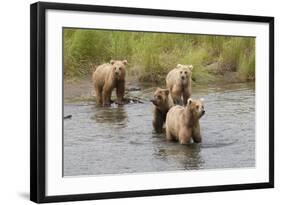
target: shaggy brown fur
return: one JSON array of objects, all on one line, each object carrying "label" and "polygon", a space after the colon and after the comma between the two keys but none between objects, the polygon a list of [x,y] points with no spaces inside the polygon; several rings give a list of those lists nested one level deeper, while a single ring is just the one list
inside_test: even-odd
[{"label": "shaggy brown fur", "polygon": [[173,105],[173,102],[169,94],[169,90],[167,89],[165,89],[157,88],[154,94],[154,98],[150,101],[154,104],[153,115],[153,126],[155,131],[159,133],[163,131],[163,126],[166,120],[166,115],[169,110]]},{"label": "shaggy brown fur", "polygon": [[184,65],[178,64],[176,68],[175,68],[169,72],[166,78],[166,83],[167,87],[169,90],[172,98],[174,102],[174,104],[182,105],[186,105],[187,103],[187,99],[189,99],[191,95],[191,84],[192,78],[191,80],[193,66],[191,65]]},{"label": "shaggy brown fur", "polygon": [[127,60],[119,61],[121,60],[111,60],[110,63],[100,65],[97,68],[94,72],[92,77],[97,101],[98,104],[106,106],[110,105],[111,101],[111,97],[112,91],[115,87],[116,89],[117,103],[122,104],[123,102],[124,95],[125,91],[125,79],[126,73],[125,68],[127,64]]},{"label": "shaggy brown fur", "polygon": [[195,143],[200,143],[202,140],[200,130],[199,119],[203,116],[205,112],[203,104],[203,99],[199,100],[195,100],[189,99],[188,100],[187,106],[180,106],[178,105],[171,108],[167,114],[166,125],[166,138],[169,140],[175,140],[180,142],[180,144],[186,144],[190,143],[191,137]]}]

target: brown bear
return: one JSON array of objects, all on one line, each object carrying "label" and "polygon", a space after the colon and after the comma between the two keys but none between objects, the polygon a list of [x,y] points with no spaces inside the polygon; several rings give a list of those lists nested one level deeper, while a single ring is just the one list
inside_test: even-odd
[{"label": "brown bear", "polygon": [[166,89],[157,88],[154,94],[154,96],[152,100],[150,101],[154,104],[153,115],[153,126],[155,131],[159,133],[163,131],[163,126],[166,120],[166,115],[169,109],[174,105],[172,100],[169,94],[169,90],[167,89]]},{"label": "brown bear", "polygon": [[200,129],[199,120],[205,113],[203,102],[203,99],[198,100],[194,100],[190,98],[188,100],[187,106],[181,106],[177,105],[173,107],[168,111],[166,121],[166,138],[169,140],[174,140],[179,141],[180,144],[186,144],[190,143],[191,138],[196,143],[200,143],[202,140],[200,132]]},{"label": "brown bear", "polygon": [[166,83],[167,87],[169,90],[171,95],[174,102],[174,104],[182,105],[186,105],[187,104],[187,100],[190,98],[191,94],[191,83],[192,79],[191,79],[193,67],[192,65],[186,65],[178,64],[176,68],[175,68],[169,72],[166,78]]},{"label": "brown bear", "polygon": [[100,105],[108,106],[111,102],[111,97],[112,91],[115,87],[116,89],[117,103],[122,105],[125,91],[125,80],[126,72],[125,68],[127,64],[127,60],[119,61],[121,60],[111,60],[110,63],[103,64],[97,67],[97,69],[93,72],[93,76],[92,76],[97,102]]}]

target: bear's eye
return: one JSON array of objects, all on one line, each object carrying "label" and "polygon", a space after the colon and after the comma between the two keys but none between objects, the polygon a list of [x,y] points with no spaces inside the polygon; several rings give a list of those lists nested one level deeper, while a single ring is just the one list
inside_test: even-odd
[{"label": "bear's eye", "polygon": [[202,109],[204,109],[204,106],[202,106]]},{"label": "bear's eye", "polygon": [[161,96],[156,96],[158,97],[156,98],[160,100],[161,98]]},{"label": "bear's eye", "polygon": [[114,67],[114,70],[116,70],[116,67]]},{"label": "bear's eye", "polygon": [[197,105],[196,108],[199,109],[199,105]]},{"label": "bear's eye", "polygon": [[185,74],[187,74],[187,71],[185,71]]},{"label": "bear's eye", "polygon": [[182,71],[180,71],[180,74],[182,74]]}]

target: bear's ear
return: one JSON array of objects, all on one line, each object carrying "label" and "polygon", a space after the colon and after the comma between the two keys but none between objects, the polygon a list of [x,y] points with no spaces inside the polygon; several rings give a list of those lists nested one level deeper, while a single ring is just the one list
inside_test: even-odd
[{"label": "bear's ear", "polygon": [[192,103],[192,99],[190,97],[187,102],[188,106],[189,105]]},{"label": "bear's ear", "polygon": [[177,64],[177,68],[179,68],[183,66],[181,64]]},{"label": "bear's ear", "polygon": [[193,65],[189,65],[189,68],[192,72],[193,68]]},{"label": "bear's ear", "polygon": [[157,87],[155,90],[155,92],[159,91],[161,88]]},{"label": "bear's ear", "polygon": [[128,61],[127,63],[127,60],[123,60],[122,63],[125,65],[127,65]]},{"label": "bear's ear", "polygon": [[169,95],[169,90],[168,89],[164,89],[165,95]]},{"label": "bear's ear", "polygon": [[112,66],[115,62],[115,60],[110,60],[110,64],[112,64]]}]

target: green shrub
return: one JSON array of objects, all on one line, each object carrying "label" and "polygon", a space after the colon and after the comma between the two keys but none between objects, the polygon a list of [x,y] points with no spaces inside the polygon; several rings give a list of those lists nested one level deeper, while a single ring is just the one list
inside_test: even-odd
[{"label": "green shrub", "polygon": [[[100,64],[111,61],[109,59],[127,59],[129,63],[128,66],[128,74],[146,80],[150,79],[153,80],[158,76],[164,76],[179,63],[184,64],[194,64],[194,69],[193,76],[194,80],[203,79],[203,81],[213,77],[214,73],[224,74],[226,72],[238,72],[242,78],[249,79],[254,78],[255,70],[255,39],[247,37],[236,37],[188,34],[173,34],[161,33],[116,31],[77,29],[64,29],[64,75],[68,78],[77,78],[89,75],[94,67]],[[210,73],[206,66],[213,63],[218,63],[217,72]]]}]

